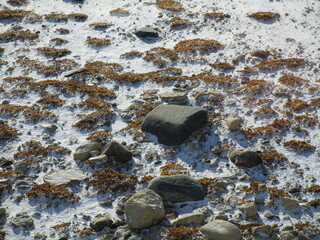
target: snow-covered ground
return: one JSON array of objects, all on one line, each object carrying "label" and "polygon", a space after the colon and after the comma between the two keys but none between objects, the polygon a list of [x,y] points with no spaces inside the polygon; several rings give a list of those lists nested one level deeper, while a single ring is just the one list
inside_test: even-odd
[{"label": "snow-covered ground", "polygon": [[[40,47],[68,48],[72,53],[58,59],[72,59],[82,67],[89,62],[99,61],[123,65],[123,72],[144,73],[159,70],[157,66],[141,58],[127,59],[120,55],[132,51],[145,52],[158,46],[172,49],[179,41],[199,38],[219,41],[226,48],[207,54],[197,54],[198,60],[169,62],[168,67],[173,66],[182,70],[182,76],[191,76],[208,71],[215,75],[224,75],[237,79],[238,86],[228,88],[200,81],[196,84],[190,79],[178,84],[190,86],[184,90],[188,95],[188,105],[208,108],[216,118],[203,143],[194,138],[175,148],[175,155],[165,154],[166,146],[158,144],[154,136],[147,135],[148,141],[138,143],[141,152],[127,167],[121,169],[121,173],[134,174],[140,179],[144,176],[159,176],[162,166],[172,161],[184,166],[195,179],[219,177],[228,184],[228,190],[222,197],[229,200],[230,210],[222,210],[209,200],[188,203],[185,207],[175,204],[177,214],[207,211],[213,216],[225,211],[229,218],[239,223],[246,221],[240,215],[235,203],[243,199],[253,200],[255,195],[246,195],[244,190],[253,180],[265,182],[268,187],[274,187],[287,191],[293,187],[298,187],[300,192],[289,194],[303,204],[320,198],[319,192],[303,191],[314,185],[320,185],[320,168],[319,103],[299,111],[290,110],[284,106],[288,99],[299,99],[310,104],[320,96],[320,44],[319,40],[320,24],[320,1],[313,0],[269,1],[232,1],[188,0],[180,1],[184,8],[182,12],[172,12],[157,8],[154,1],[128,0],[86,0],[81,4],[60,0],[30,0],[28,4],[21,6],[11,5],[4,0],[0,1],[0,11],[8,8],[32,11],[44,17],[40,22],[1,20],[0,33],[11,31],[19,25],[24,30],[39,33],[39,38],[32,41],[19,41],[0,42],[0,47],[5,49],[1,58],[8,63],[1,66],[1,85],[0,104],[7,100],[12,104],[34,106],[42,96],[30,88],[24,96],[10,94],[16,83],[2,81],[7,77],[29,76],[39,81],[48,80],[68,80],[62,75],[46,77],[31,69],[28,73],[15,61],[19,59],[35,60],[46,66],[51,59],[41,55],[36,49]],[[43,145],[54,144],[70,149],[72,153],[58,159],[51,155],[43,160],[38,170],[28,171],[26,177],[41,185],[45,173],[59,169],[80,169],[89,176],[102,168],[90,168],[73,160],[72,154],[79,145],[87,143],[87,137],[92,132],[104,129],[111,130],[112,139],[131,145],[137,142],[127,130],[123,130],[129,122],[119,116],[119,112],[135,104],[141,104],[141,94],[148,90],[158,90],[158,94],[171,92],[177,82],[161,84],[146,80],[135,83],[122,83],[111,79],[100,81],[92,77],[86,79],[86,83],[108,88],[116,93],[116,98],[107,100],[116,106],[116,114],[109,127],[99,126],[91,130],[80,130],[72,126],[81,119],[77,114],[87,114],[93,112],[77,105],[89,96],[78,93],[65,95],[53,88],[45,89],[65,101],[64,105],[47,109],[57,116],[56,121],[48,120],[59,127],[51,137],[35,122],[27,121],[21,113],[16,117],[0,116],[8,125],[19,129],[18,139],[0,142],[0,157],[14,159],[13,155],[19,151],[18,146],[30,141],[40,141]],[[117,205],[125,194],[115,196],[99,195],[86,181],[72,188],[81,199],[73,205],[61,203],[58,207],[49,207],[28,199],[23,191],[16,189],[12,192],[3,194],[2,207],[6,208],[9,215],[3,228],[6,233],[6,239],[32,239],[36,233],[46,234],[49,239],[59,239],[61,232],[52,228],[58,224],[69,222],[69,239],[78,239],[76,231],[87,228],[90,222],[83,215],[95,216],[100,213],[109,212],[112,216],[124,219],[116,214]],[[259,205],[259,218],[253,221],[271,225],[277,224],[280,233],[285,227],[307,222],[320,229],[320,209],[312,206],[292,211],[285,211],[279,201],[269,205],[268,195],[264,191],[265,205]],[[260,166],[249,169],[236,167],[227,157],[227,150],[220,155],[211,153],[211,148],[223,144],[236,148],[250,148],[264,151],[268,145],[288,159],[272,165]],[[240,131],[230,132],[222,119],[239,116],[243,121],[242,126],[243,131],[270,124],[277,119],[291,120],[291,126],[285,132],[269,136],[258,135],[255,139],[249,139]],[[272,54],[267,60],[278,59],[300,58],[308,62],[305,66],[298,68],[281,67],[275,70],[245,74],[240,71],[247,67],[252,67],[263,60],[249,54],[255,50],[265,50]],[[34,217],[34,229],[24,232],[11,226],[9,220],[19,212],[26,212],[31,216],[40,211],[42,215]],[[257,95],[246,93],[239,94],[234,90],[254,79],[265,80],[272,84],[271,88]],[[44,16],[51,13],[80,13],[88,15],[88,19],[82,22],[70,19],[66,22],[47,21]],[[160,39],[144,41],[133,34],[136,29],[147,25],[157,29],[160,35]],[[195,101],[196,93],[210,91],[223,95],[224,100],[219,104]],[[305,141],[315,147],[313,151],[300,152],[284,147],[284,143],[291,140]],[[286,73],[306,80],[307,84],[291,87],[282,84],[277,80]],[[257,12],[273,12],[281,14],[277,21],[258,21],[246,15]],[[91,47],[86,44],[87,37],[111,39],[111,45],[99,48]],[[184,29],[170,29],[170,20],[174,17],[186,18],[192,23]],[[228,62],[236,67],[224,73],[209,66],[218,62]],[[222,12],[231,16],[222,20],[205,19],[203,13]],[[314,126],[305,126],[294,118],[298,115],[305,115],[316,120]],[[263,103],[250,106],[244,103],[246,95],[263,99]],[[256,111],[262,106],[269,106],[276,112],[271,115],[259,115]],[[89,25],[97,22],[107,22],[112,25],[104,30],[95,30]],[[129,11],[129,16],[110,15],[110,11],[119,8]],[[57,46],[49,41],[54,38],[67,39],[67,43]],[[69,29],[71,33],[63,35],[56,32],[57,27]],[[281,97],[275,93],[283,87],[290,96]],[[100,206],[99,201],[115,200],[110,207]],[[269,211],[280,218],[269,219],[264,216]],[[146,153],[156,154],[158,159],[148,160]],[[104,234],[85,236],[84,239],[95,239]],[[135,191],[145,188],[146,184],[137,184]],[[244,56],[237,64],[235,58]],[[320,239],[316,234],[311,239]],[[161,102],[160,98],[153,102]]]}]

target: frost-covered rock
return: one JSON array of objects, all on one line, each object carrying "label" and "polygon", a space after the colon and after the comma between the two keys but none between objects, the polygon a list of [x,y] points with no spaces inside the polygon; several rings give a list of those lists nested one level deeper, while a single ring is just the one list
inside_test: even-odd
[{"label": "frost-covered rock", "polygon": [[107,144],[104,148],[101,153],[101,155],[105,155],[110,158],[111,157],[113,157],[115,161],[120,162],[126,162],[130,160],[131,160],[133,155],[131,151],[126,148],[126,147],[116,141],[111,141],[111,142]]},{"label": "frost-covered rock", "polygon": [[158,139],[159,143],[167,145],[179,145],[183,143],[194,131],[201,127],[206,123],[207,119],[207,111],[201,108],[192,107],[188,106],[170,105],[160,105],[147,114],[142,124],[142,131],[148,132],[156,135]]},{"label": "frost-covered rock", "polygon": [[34,225],[34,221],[32,217],[31,217],[25,212],[20,212],[22,213],[17,213],[15,217],[11,218],[11,224],[15,227],[20,227],[24,228],[31,227]]},{"label": "frost-covered rock", "polygon": [[233,117],[229,117],[231,118],[228,118],[224,120],[227,126],[230,131],[235,131],[241,129],[241,122],[239,118]]},{"label": "frost-covered rock", "polygon": [[76,150],[74,154],[74,159],[77,160],[83,161],[88,160],[91,156],[90,152],[94,150],[100,150],[102,149],[102,145],[98,143],[87,143],[89,144],[80,145]]},{"label": "frost-covered rock", "polygon": [[134,195],[126,201],[124,208],[126,221],[130,227],[130,228],[134,229],[138,229],[148,227],[156,224],[165,217],[165,211],[163,202],[160,196],[155,192],[149,189],[144,189],[134,194]]},{"label": "frost-covered rock", "polygon": [[230,160],[236,165],[239,166],[248,167],[250,168],[258,165],[262,163],[262,161],[261,157],[256,151],[245,149],[236,149],[232,151],[231,151],[229,155]]},{"label": "frost-covered rock", "polygon": [[43,179],[44,181],[54,185],[68,185],[77,184],[84,180],[88,178],[82,171],[70,169],[68,170],[61,170],[53,171],[44,175]]},{"label": "frost-covered rock", "polygon": [[213,221],[208,223],[202,227],[200,229],[201,233],[205,235],[205,237],[209,240],[240,240],[241,238],[241,233],[239,229],[233,224],[229,222],[222,220],[215,220]]},{"label": "frost-covered rock", "polygon": [[191,213],[187,214],[184,214],[173,220],[172,220],[170,224],[175,226],[188,225],[192,224],[197,225],[199,225],[203,223],[205,215],[203,214],[205,213]]},{"label": "frost-covered rock", "polygon": [[153,190],[161,196],[164,201],[177,202],[192,201],[196,201],[204,199],[205,195],[205,191],[200,183],[194,179],[188,176],[184,175],[175,175],[171,176],[160,176],[153,179],[148,183],[148,188]]}]

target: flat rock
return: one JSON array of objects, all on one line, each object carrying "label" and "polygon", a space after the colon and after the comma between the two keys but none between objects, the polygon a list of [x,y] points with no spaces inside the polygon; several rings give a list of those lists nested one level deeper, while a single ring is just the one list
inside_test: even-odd
[{"label": "flat rock", "polygon": [[252,234],[257,237],[267,237],[271,235],[273,231],[273,228],[269,225],[262,225],[264,226],[260,226],[254,227],[252,229]]},{"label": "flat rock", "polygon": [[160,176],[153,179],[148,183],[148,188],[153,190],[161,196],[164,201],[177,202],[194,201],[203,200],[205,196],[205,192],[202,186],[199,182],[192,178],[188,176],[184,175],[175,175],[171,176]]},{"label": "flat rock", "polygon": [[159,36],[158,32],[154,28],[148,27],[143,27],[138,29],[137,29],[135,33],[134,33],[137,37],[146,38],[144,37],[149,37],[158,38]]},{"label": "flat rock", "polygon": [[282,199],[281,197],[282,205],[284,206],[285,210],[293,210],[299,207],[300,206],[298,201],[295,199],[287,197],[283,197]]},{"label": "flat rock", "polygon": [[173,101],[182,102],[186,100],[187,98],[187,93],[181,92],[170,92],[172,93],[168,92],[170,93],[164,93],[159,95],[162,101]]},{"label": "flat rock", "polygon": [[230,160],[236,165],[239,166],[248,167],[250,168],[258,165],[262,163],[262,161],[261,157],[256,151],[245,149],[236,149],[232,151],[231,151],[229,155]]},{"label": "flat rock", "polygon": [[173,220],[172,220],[170,224],[176,226],[190,225],[191,224],[195,225],[199,225],[203,223],[205,215],[203,214],[205,213],[190,213],[188,214],[184,214]]},{"label": "flat rock", "polygon": [[46,122],[41,122],[43,123],[39,123],[39,127],[40,126],[46,130],[47,132],[52,133],[54,132],[59,128],[54,124]]},{"label": "flat rock", "polygon": [[64,74],[63,76],[65,77],[69,77],[77,73],[80,73],[86,70],[84,67],[79,67],[81,68],[74,69],[69,71],[65,73]]},{"label": "flat rock", "polygon": [[229,222],[222,220],[215,220],[213,221],[208,223],[202,227],[200,229],[201,233],[205,235],[205,237],[209,240],[240,240],[241,238],[241,233],[239,229],[233,224]]},{"label": "flat rock", "polygon": [[134,195],[126,201],[124,208],[125,215],[126,221],[130,227],[130,228],[134,229],[138,229],[148,227],[156,224],[165,217],[165,211],[163,202],[160,196],[155,192],[149,189],[144,189],[134,194]]},{"label": "flat rock", "polygon": [[30,217],[26,212],[23,212],[16,214],[16,216],[11,219],[11,224],[15,227],[20,227],[24,228],[31,227],[34,225],[34,221],[32,217]]},{"label": "flat rock", "polygon": [[99,155],[94,157],[89,158],[89,160],[95,163],[101,164],[102,163],[106,163],[108,161],[108,157],[104,154],[103,155]]},{"label": "flat rock", "polygon": [[110,158],[111,157],[113,157],[115,161],[122,162],[126,162],[130,160],[131,160],[133,155],[131,151],[129,150],[124,146],[116,141],[111,141],[111,142],[107,144],[104,148],[101,153],[101,155],[105,155]]},{"label": "flat rock", "polygon": [[82,171],[70,169],[71,170],[61,170],[53,171],[44,175],[43,180],[44,178],[44,181],[54,185],[68,185],[77,184],[84,180],[88,178]]},{"label": "flat rock", "polygon": [[87,143],[89,144],[84,144],[79,146],[76,150],[74,154],[74,159],[77,160],[83,161],[88,160],[91,156],[90,152],[94,150],[100,150],[102,149],[102,145],[98,143]]},{"label": "flat rock", "polygon": [[207,113],[204,109],[193,107],[188,106],[170,105],[160,105],[153,110],[147,114],[142,124],[142,131],[148,132],[157,136],[159,143],[167,145],[179,145],[183,143],[194,131],[201,127],[206,123],[207,119]]}]

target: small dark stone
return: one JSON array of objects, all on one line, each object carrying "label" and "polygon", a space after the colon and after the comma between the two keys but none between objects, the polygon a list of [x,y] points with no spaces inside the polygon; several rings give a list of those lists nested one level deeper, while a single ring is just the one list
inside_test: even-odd
[{"label": "small dark stone", "polygon": [[113,221],[108,215],[104,214],[98,214],[90,223],[90,227],[97,232],[98,232],[104,229],[105,227],[110,226],[113,224]]},{"label": "small dark stone", "polygon": [[143,27],[139,29],[137,29],[137,31],[135,33],[136,36],[139,37],[143,38],[145,37],[149,37],[158,38],[159,36],[158,32],[154,29],[149,27]]},{"label": "small dark stone", "polygon": [[229,155],[230,160],[236,165],[239,166],[248,167],[250,168],[258,165],[262,163],[262,160],[260,155],[255,151],[244,149],[236,149],[232,151],[231,151]]},{"label": "small dark stone", "polygon": [[102,150],[101,155],[105,154],[106,155],[109,157],[113,157],[115,161],[122,162],[126,162],[132,159],[132,152],[127,149],[127,148],[116,141],[111,141],[110,143],[106,145],[104,149]]}]

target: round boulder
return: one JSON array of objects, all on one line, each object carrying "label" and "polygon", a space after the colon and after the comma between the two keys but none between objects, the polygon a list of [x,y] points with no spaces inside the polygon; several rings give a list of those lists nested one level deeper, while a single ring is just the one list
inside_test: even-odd
[{"label": "round boulder", "polygon": [[215,220],[213,221],[208,223],[202,227],[200,229],[201,233],[205,235],[205,237],[209,240],[240,240],[241,238],[241,233],[239,229],[233,224],[229,222],[222,220]]},{"label": "round boulder", "polygon": [[229,155],[230,160],[236,165],[239,166],[248,167],[250,168],[258,165],[262,163],[262,161],[261,157],[256,151],[244,149],[236,149],[232,151],[231,151]]},{"label": "round boulder", "polygon": [[149,182],[148,187],[149,189],[153,190],[161,196],[164,201],[176,202],[193,201],[203,200],[205,196],[205,192],[202,186],[199,182],[192,178],[188,176],[184,175],[173,175],[171,176],[160,176],[153,179]]},{"label": "round boulder", "polygon": [[130,228],[135,229],[139,229],[151,226],[156,224],[165,217],[165,211],[163,202],[160,196],[155,192],[149,189],[144,189],[134,194],[134,195],[126,201],[124,208],[125,215],[126,221],[130,227]]}]

